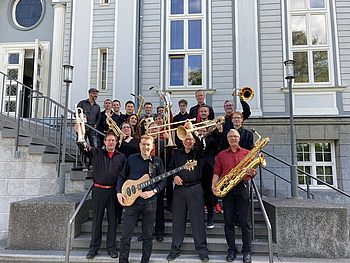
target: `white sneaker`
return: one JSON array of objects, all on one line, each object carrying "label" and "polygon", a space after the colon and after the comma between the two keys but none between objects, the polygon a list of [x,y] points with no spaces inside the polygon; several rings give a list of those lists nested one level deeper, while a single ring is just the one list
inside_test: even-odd
[{"label": "white sneaker", "polygon": [[207,229],[213,229],[214,228],[214,224],[212,222],[211,224],[207,224]]}]

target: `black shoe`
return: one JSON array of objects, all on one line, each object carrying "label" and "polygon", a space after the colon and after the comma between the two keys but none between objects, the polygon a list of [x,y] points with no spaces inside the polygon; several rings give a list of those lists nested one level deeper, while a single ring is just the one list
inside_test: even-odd
[{"label": "black shoe", "polygon": [[164,239],[162,235],[158,235],[157,234],[156,239],[158,242],[162,242]]},{"label": "black shoe", "polygon": [[204,256],[200,256],[200,260],[203,262],[209,262],[209,258],[208,255],[202,255]]},{"label": "black shoe", "polygon": [[243,254],[243,262],[246,263],[251,263],[252,261],[251,257],[251,253],[249,252],[247,252]]},{"label": "black shoe", "polygon": [[110,250],[112,251],[108,251],[108,255],[112,258],[118,258],[118,252],[115,250]]},{"label": "black shoe", "polygon": [[180,252],[176,252],[172,251],[172,253],[171,251],[167,257],[168,262],[169,261],[173,261],[174,260],[178,257],[180,256]]},{"label": "black shoe", "polygon": [[86,256],[87,259],[92,259],[99,253],[96,251],[90,250]]},{"label": "black shoe", "polygon": [[138,237],[137,240],[139,241],[143,241],[143,236],[142,235]]},{"label": "black shoe", "polygon": [[228,252],[227,256],[226,257],[226,261],[229,262],[233,262],[236,258],[236,253],[234,252]]}]

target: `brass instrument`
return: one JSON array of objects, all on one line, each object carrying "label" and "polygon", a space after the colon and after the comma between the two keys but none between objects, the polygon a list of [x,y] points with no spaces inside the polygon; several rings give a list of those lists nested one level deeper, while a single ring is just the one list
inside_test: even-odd
[{"label": "brass instrument", "polygon": [[[157,132],[149,133],[146,134],[151,136],[153,135],[162,133],[167,132],[174,131],[178,129],[176,128],[171,128],[169,129],[161,130]],[[195,118],[191,119],[189,119],[185,120],[172,123],[170,124],[172,125],[179,124],[181,123],[194,121],[197,119]],[[161,125],[159,125],[152,128],[160,128],[168,126],[168,123],[165,124]]]},{"label": "brass instrument", "polygon": [[145,129],[146,134],[148,134],[149,126],[150,124],[154,122],[154,121],[153,117],[147,117],[149,118],[145,118],[141,120],[139,124],[141,128],[143,124]]},{"label": "brass instrument", "polygon": [[258,140],[255,143],[254,147],[237,166],[230,170],[230,172],[219,180],[215,186],[215,190],[214,194],[219,197],[223,197],[228,194],[229,191],[234,188],[237,184],[241,182],[247,174],[247,170],[254,168],[259,165],[266,166],[266,161],[263,154],[261,152],[256,159],[254,159],[256,154],[271,140],[267,137],[261,140],[261,136],[252,128],[252,132],[258,136]]},{"label": "brass instrument", "polygon": [[123,136],[124,139],[125,135],[118,126],[116,122],[109,116],[107,115],[109,114],[105,113],[106,117],[106,123],[111,131],[113,131],[115,135],[119,137]]},{"label": "brass instrument", "polygon": [[233,91],[232,96],[239,96],[240,100],[246,101],[250,101],[254,96],[255,93],[254,92],[253,88],[249,87],[243,87],[240,89],[234,89],[234,93]]},{"label": "brass instrument", "polygon": [[137,95],[130,93],[130,94],[138,99],[139,99],[139,106],[136,114],[139,120],[140,120],[143,106],[144,102],[144,96],[138,95]]},{"label": "brass instrument", "polygon": [[188,129],[183,126],[184,125],[179,126],[176,130],[176,133],[177,135],[180,140],[184,140],[185,139],[187,134],[190,133],[194,132],[200,129],[205,128],[216,126],[216,124],[223,124],[225,121],[225,117],[223,116],[219,116],[213,120],[209,120],[194,124],[191,124],[191,128]]},{"label": "brass instrument", "polygon": [[76,116],[75,114],[76,120],[76,126],[77,138],[77,142],[81,143],[85,143],[85,134],[86,130],[85,129],[85,125],[86,119],[84,115],[83,109],[79,107],[76,107],[75,110]]}]

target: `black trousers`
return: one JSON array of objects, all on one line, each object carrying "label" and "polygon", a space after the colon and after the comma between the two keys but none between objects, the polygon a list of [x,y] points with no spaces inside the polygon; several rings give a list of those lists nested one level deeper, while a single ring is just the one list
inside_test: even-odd
[{"label": "black trousers", "polygon": [[215,204],[214,200],[214,196],[211,188],[212,184],[213,172],[213,167],[206,162],[203,162],[203,164],[201,168],[201,183],[203,188],[204,196],[204,204],[207,208],[207,221],[208,225],[213,223],[214,209],[214,204]]},{"label": "black trousers", "polygon": [[251,252],[251,237],[250,214],[250,205],[249,186],[247,182],[242,182],[233,189],[222,199],[223,204],[225,227],[225,233],[226,239],[228,246],[228,252],[238,252],[235,242],[235,232],[234,223],[236,212],[238,215],[238,220],[241,228],[243,245],[242,249],[242,253],[247,252]]},{"label": "black trousers", "polygon": [[167,180],[166,192],[167,204],[167,208],[168,210],[172,210],[173,196],[173,187],[174,189],[173,183],[173,179],[170,177],[168,177]]},{"label": "black trousers", "polygon": [[189,187],[179,186],[176,185],[174,189],[173,210],[173,220],[172,241],[172,245],[171,250],[174,252],[180,252],[181,246],[183,242],[185,233],[187,216],[188,211],[192,229],[192,234],[194,239],[195,247],[200,256],[204,256],[208,255],[205,227],[204,216],[204,209],[203,192],[202,187],[200,183],[197,184]]},{"label": "black trousers", "polygon": [[155,232],[156,236],[163,236],[164,232],[165,223],[164,220],[164,191],[162,191],[157,194],[157,204],[156,211],[155,228]]},{"label": "black trousers", "polygon": [[141,262],[145,263],[149,262],[151,255],[152,251],[153,239],[153,229],[156,213],[156,202],[152,201],[137,200],[133,205],[129,207],[125,207],[123,221],[123,227],[120,246],[120,254],[119,263],[128,263],[129,254],[130,250],[130,246],[131,240],[136,223],[141,214],[142,220],[142,232],[143,238],[142,251],[142,255]]},{"label": "black trousers", "polygon": [[94,187],[92,191],[92,204],[93,214],[92,233],[92,237],[90,245],[90,250],[96,251],[100,248],[102,236],[102,223],[105,210],[106,208],[107,212],[107,217],[108,223],[107,238],[106,247],[108,251],[115,250],[116,248],[115,239],[116,241],[116,201],[117,203],[116,194],[116,188],[106,189]]}]

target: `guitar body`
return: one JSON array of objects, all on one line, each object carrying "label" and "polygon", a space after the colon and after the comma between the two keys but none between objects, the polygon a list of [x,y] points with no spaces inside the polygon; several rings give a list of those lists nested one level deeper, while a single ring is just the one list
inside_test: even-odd
[{"label": "guitar body", "polygon": [[142,189],[143,188],[139,187],[141,183],[143,183],[149,180],[151,178],[150,177],[147,173],[140,178],[141,179],[136,180],[132,180],[130,179],[125,181],[122,187],[121,191],[125,198],[124,202],[125,206],[131,206],[135,201],[142,193]]}]

